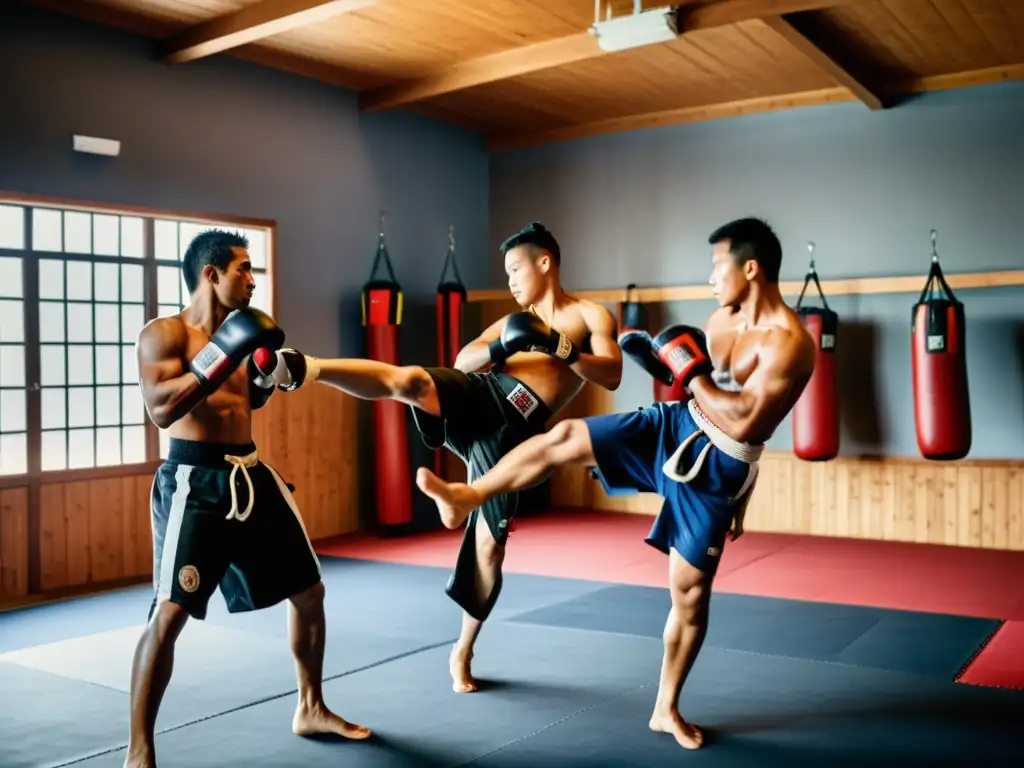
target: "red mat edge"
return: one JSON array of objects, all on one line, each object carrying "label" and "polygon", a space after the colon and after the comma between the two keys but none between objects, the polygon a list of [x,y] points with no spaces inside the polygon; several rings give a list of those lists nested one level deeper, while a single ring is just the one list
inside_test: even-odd
[{"label": "red mat edge", "polygon": [[[999,632],[1007,623],[1007,619],[1001,619],[993,629],[978,646],[968,659],[962,664],[960,669],[954,677],[954,682],[961,683],[962,678],[966,675],[977,660],[985,651]],[[962,684],[970,685],[971,683],[967,682]]]},{"label": "red mat edge", "polygon": [[[990,646],[1004,630],[1010,631],[1022,623],[1018,621],[1003,620],[986,639],[963,667],[954,680],[958,684],[981,688],[995,688],[1005,690],[1024,691],[1024,677],[1018,682],[1007,684],[993,681],[990,674],[991,670],[987,669],[981,674],[982,680],[964,679],[964,678],[975,673],[974,667],[980,664],[991,665],[989,660],[981,661]],[[1005,668],[1000,668],[1001,673],[1005,672]]]}]

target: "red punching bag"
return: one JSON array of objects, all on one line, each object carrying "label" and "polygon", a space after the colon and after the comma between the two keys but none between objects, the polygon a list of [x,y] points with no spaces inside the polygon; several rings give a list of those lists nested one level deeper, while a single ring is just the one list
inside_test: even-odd
[{"label": "red punching bag", "polygon": [[[463,310],[467,297],[467,292],[459,274],[455,259],[454,228],[450,226],[449,235],[449,248],[440,277],[436,295],[437,325],[437,359],[439,367],[453,367],[461,347]],[[442,449],[434,451],[434,473],[444,478]],[[445,280],[450,265],[455,280]]]},{"label": "red punching bag", "polygon": [[964,305],[956,299],[942,273],[935,250],[936,233],[932,231],[933,250],[932,263],[926,284],[912,314],[912,380],[916,434],[919,450],[924,458],[935,460],[953,460],[965,457],[970,452],[972,433],[966,357]]},{"label": "red punching bag", "polygon": [[[371,402],[372,410],[373,438],[375,449],[375,498],[378,524],[383,528],[409,523],[412,518],[411,475],[406,421],[407,409],[402,403],[392,400],[375,400]],[[367,352],[370,359],[396,364],[400,361],[398,332],[402,319],[403,294],[394,274],[384,241],[382,225],[377,253],[369,281],[364,286],[362,292],[362,320],[367,332]],[[377,279],[376,275],[381,262],[385,265],[390,279]]]},{"label": "red punching bag", "polygon": [[[816,358],[813,373],[793,410],[792,419],[793,451],[798,458],[809,461],[825,461],[835,458],[839,451],[838,381],[835,356],[838,325],[838,315],[828,307],[812,260],[796,308],[806,329],[816,344]],[[801,307],[805,292],[812,278],[822,301],[823,307]]]}]

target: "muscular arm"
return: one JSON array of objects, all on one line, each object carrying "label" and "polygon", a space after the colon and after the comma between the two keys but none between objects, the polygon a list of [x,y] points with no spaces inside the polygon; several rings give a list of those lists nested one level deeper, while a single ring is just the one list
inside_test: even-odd
[{"label": "muscular arm", "polygon": [[622,353],[617,341],[617,324],[611,313],[601,305],[593,305],[585,308],[583,315],[589,329],[592,353],[580,352],[578,360],[570,366],[581,378],[611,391],[616,390],[621,382],[622,368]]},{"label": "muscular arm", "polygon": [[688,386],[698,404],[711,420],[737,441],[746,442],[771,430],[782,415],[781,411],[788,403],[788,396],[794,387],[802,386],[806,380],[803,350],[799,339],[792,333],[782,330],[777,330],[768,335],[758,353],[758,364],[739,392],[720,390],[709,375],[703,374],[692,379]]},{"label": "muscular arm", "polygon": [[488,327],[474,340],[461,349],[454,363],[454,368],[466,373],[476,372],[492,363],[488,345],[499,338],[501,330],[506,318],[502,318]]},{"label": "muscular arm", "polygon": [[163,318],[147,324],[140,333],[136,347],[140,387],[147,412],[156,426],[164,430],[193,410],[204,398],[199,379],[185,367],[184,357],[186,334],[181,322],[173,318]]}]

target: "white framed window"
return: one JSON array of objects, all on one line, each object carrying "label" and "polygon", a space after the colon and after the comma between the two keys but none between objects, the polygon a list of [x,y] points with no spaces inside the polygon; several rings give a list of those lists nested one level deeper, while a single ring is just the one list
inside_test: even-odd
[{"label": "white framed window", "polygon": [[156,213],[152,214],[0,198],[0,475],[28,475],[72,471],[78,472],[150,462],[166,456],[166,435],[147,419],[137,379],[135,343],[139,331],[150,319],[180,312],[189,301],[180,267],[183,256],[193,236],[211,227],[243,233],[248,239],[256,289],[252,304],[272,314],[271,268],[272,224],[238,223]]}]

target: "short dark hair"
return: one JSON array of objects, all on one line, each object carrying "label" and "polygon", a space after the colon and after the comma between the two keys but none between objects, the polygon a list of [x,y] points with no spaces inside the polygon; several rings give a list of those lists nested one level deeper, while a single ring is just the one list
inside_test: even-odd
[{"label": "short dark hair", "polygon": [[778,238],[770,226],[763,220],[751,217],[734,220],[716,229],[709,237],[709,244],[714,245],[726,240],[730,241],[730,252],[737,264],[741,266],[751,259],[757,262],[767,281],[774,283],[778,282],[782,258],[782,248]]},{"label": "short dark hair", "polygon": [[521,246],[530,246],[531,255],[535,257],[541,249],[550,253],[556,265],[560,265],[560,247],[552,233],[542,224],[538,222],[533,222],[506,239],[499,247],[499,252],[503,257],[512,249]]},{"label": "short dark hair", "polygon": [[249,241],[241,232],[232,232],[216,229],[210,229],[200,233],[193,238],[184,255],[182,266],[183,276],[190,294],[195,291],[204,267],[208,264],[223,272],[234,258],[233,247],[248,249]]}]

